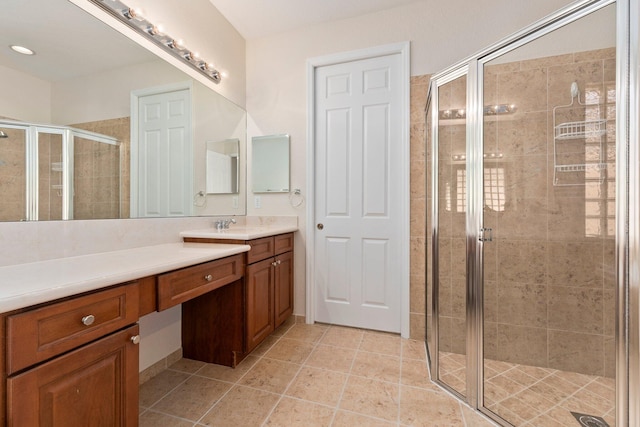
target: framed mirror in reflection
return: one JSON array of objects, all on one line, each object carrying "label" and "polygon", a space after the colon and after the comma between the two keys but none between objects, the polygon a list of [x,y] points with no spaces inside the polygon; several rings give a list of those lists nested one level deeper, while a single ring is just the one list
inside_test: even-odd
[{"label": "framed mirror in reflection", "polygon": [[252,193],[283,192],[289,192],[289,179],[290,175],[289,168],[289,138],[287,134],[252,137]]},{"label": "framed mirror in reflection", "polygon": [[[246,152],[246,112],[207,86],[195,80],[66,0],[3,1],[3,12],[0,18],[0,191],[0,221],[113,218],[245,214],[246,161],[240,154]],[[209,192],[206,171],[207,141],[235,140],[237,144],[235,192]],[[181,117],[182,132],[177,133],[166,119],[174,116],[177,107],[189,113]],[[35,55],[22,55],[8,47],[23,44],[34,51]],[[194,195],[206,190],[206,203],[194,205]],[[176,104],[171,96],[181,90],[183,105]],[[178,152],[181,162],[174,161]]]}]

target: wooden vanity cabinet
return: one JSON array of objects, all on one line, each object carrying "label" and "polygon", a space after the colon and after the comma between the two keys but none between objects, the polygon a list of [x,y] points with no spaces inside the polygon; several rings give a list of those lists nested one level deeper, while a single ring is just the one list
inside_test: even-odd
[{"label": "wooden vanity cabinet", "polygon": [[[197,238],[185,237],[184,242],[211,243],[244,244],[250,245],[251,249],[246,253],[246,267],[244,279],[244,355],[237,355],[242,358],[251,351],[288,318],[293,312],[293,265],[294,233],[287,233],[246,241],[240,240],[209,238]],[[183,317],[183,329],[185,324]],[[235,361],[240,362],[240,358]],[[183,341],[183,350],[185,346]]]},{"label": "wooden vanity cabinet", "polygon": [[138,379],[139,341],[138,316],[139,290],[137,281],[123,285],[4,315],[2,319],[5,325],[6,386],[6,426],[96,426],[136,426],[138,421]]},{"label": "wooden vanity cabinet", "polygon": [[[246,352],[250,352],[293,313],[293,233],[285,234],[246,242],[253,247],[248,254],[253,252],[254,245],[260,248],[267,246],[272,247],[271,251],[260,250],[261,256],[250,255],[254,262],[248,263],[245,276],[246,290]],[[265,245],[265,241],[269,241],[269,245]]]}]

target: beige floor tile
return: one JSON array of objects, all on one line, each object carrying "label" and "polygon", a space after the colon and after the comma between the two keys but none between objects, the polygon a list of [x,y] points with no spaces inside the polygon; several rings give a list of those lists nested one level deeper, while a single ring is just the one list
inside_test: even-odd
[{"label": "beige floor tile", "polygon": [[552,375],[556,371],[548,369],[539,367],[523,365],[518,365],[517,368],[518,369],[538,380],[542,379],[547,378]]},{"label": "beige floor tile", "polygon": [[399,405],[399,387],[395,384],[364,378],[350,376],[347,382],[340,404],[340,409],[351,411],[366,415],[391,421],[397,421]]},{"label": "beige floor tile", "polygon": [[608,384],[595,380],[584,387],[584,389],[600,397],[600,398],[613,404],[615,401],[615,389],[609,387]]},{"label": "beige floor tile", "polygon": [[364,415],[340,410],[336,414],[333,422],[332,427],[353,427],[357,426],[376,427],[387,427],[396,426],[396,423],[379,419],[368,417]]},{"label": "beige floor tile", "polygon": [[316,324],[307,324],[301,323],[294,325],[288,330],[284,336],[285,338],[303,341],[313,343],[318,342],[329,328],[328,326]]},{"label": "beige floor tile", "polygon": [[183,358],[172,364],[169,368],[170,369],[192,374],[194,373],[207,364],[204,362]]},{"label": "beige floor tile", "polygon": [[361,350],[393,356],[399,357],[401,354],[401,339],[399,335],[377,332],[365,331],[359,348]]},{"label": "beige floor tile", "polygon": [[400,421],[403,425],[420,426],[447,426],[464,427],[464,423],[460,406],[457,400],[445,393],[435,392],[406,386],[402,386],[400,394]]},{"label": "beige floor tile", "polygon": [[251,352],[251,355],[256,356],[261,356],[265,354],[280,338],[280,336],[269,335],[266,339]]},{"label": "beige floor tile", "polygon": [[264,357],[293,363],[302,364],[307,358],[314,348],[314,344],[301,341],[290,339],[283,337],[271,347],[269,351],[265,353]]},{"label": "beige floor tile", "polygon": [[402,349],[402,355],[403,359],[411,359],[426,360],[426,355],[425,342],[421,341],[409,339],[402,339],[401,343]]},{"label": "beige floor tile", "polygon": [[265,420],[275,406],[281,396],[275,394],[251,388],[239,386],[234,386],[200,421],[200,423],[209,426],[221,427],[238,426],[247,427],[260,426]]},{"label": "beige floor tile", "polygon": [[492,427],[497,425],[484,416],[476,412],[469,407],[464,404],[460,404],[460,408],[465,422],[467,427]]},{"label": "beige floor tile", "polygon": [[281,427],[327,427],[331,425],[335,409],[309,402],[284,397],[278,404],[265,424],[266,426]]},{"label": "beige floor tile", "polygon": [[358,329],[335,326],[330,326],[320,341],[320,343],[333,346],[356,349],[358,348],[362,339],[364,332]]},{"label": "beige floor tile", "polygon": [[589,414],[591,415],[602,416],[607,413],[614,408],[615,400],[604,399],[600,396],[589,391],[585,389],[581,389],[573,395],[573,398],[578,400],[591,407],[597,412]]},{"label": "beige floor tile", "polygon": [[305,361],[305,365],[336,371],[348,373],[351,369],[356,353],[356,349],[345,348],[326,345],[318,344],[314,349],[307,360]]},{"label": "beige floor tile", "polygon": [[286,394],[293,397],[318,403],[334,407],[337,406],[347,379],[347,374],[308,367],[303,367],[287,390]]},{"label": "beige floor tile", "polygon": [[167,415],[151,411],[147,411],[139,416],[139,427],[156,427],[160,426],[165,427],[192,427],[195,423],[188,421],[184,420]]},{"label": "beige floor tile", "polygon": [[[506,409],[512,413],[517,415],[521,419],[525,422],[534,419],[542,412],[537,409],[529,405],[528,402],[524,401],[517,396],[513,396],[506,399],[500,402],[500,406]],[[512,419],[507,419],[508,421],[512,421]]]},{"label": "beige floor tile", "polygon": [[238,384],[256,388],[278,394],[283,393],[288,385],[295,376],[299,370],[300,366],[295,364],[281,361],[263,358],[256,363],[245,375],[238,383]]},{"label": "beige floor tile", "polygon": [[271,334],[271,336],[278,337],[278,338],[283,336],[294,326],[295,322],[284,322],[286,323],[282,325],[275,329]]},{"label": "beige floor tile", "polygon": [[196,421],[202,417],[231,387],[230,384],[215,380],[196,376],[192,376],[186,381],[152,407],[153,410],[186,419]]},{"label": "beige floor tile", "polygon": [[140,406],[147,408],[154,404],[172,390],[187,379],[190,375],[184,373],[171,370],[165,370],[153,378],[141,385],[139,389],[139,398]]},{"label": "beige floor tile", "polygon": [[561,371],[557,371],[553,375],[575,384],[582,387],[588,384],[593,379],[590,376],[578,373],[573,372]]},{"label": "beige floor tile", "polygon": [[362,351],[358,351],[355,358],[351,372],[351,374],[368,378],[395,383],[399,383],[400,377],[400,358],[395,356],[390,356]]},{"label": "beige floor tile", "polygon": [[207,364],[198,371],[196,375],[219,380],[235,383],[260,359],[255,356],[249,355],[235,368],[214,364]]},{"label": "beige floor tile", "polygon": [[401,373],[401,384],[416,387],[424,388],[434,390],[440,390],[437,386],[430,381],[426,363],[424,360],[402,358]]}]

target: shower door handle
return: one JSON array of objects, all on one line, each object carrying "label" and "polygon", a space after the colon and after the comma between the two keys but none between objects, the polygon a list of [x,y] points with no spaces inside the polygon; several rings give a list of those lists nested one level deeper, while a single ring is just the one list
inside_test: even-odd
[{"label": "shower door handle", "polygon": [[480,231],[479,241],[484,242],[491,242],[492,240],[492,228],[481,228]]}]

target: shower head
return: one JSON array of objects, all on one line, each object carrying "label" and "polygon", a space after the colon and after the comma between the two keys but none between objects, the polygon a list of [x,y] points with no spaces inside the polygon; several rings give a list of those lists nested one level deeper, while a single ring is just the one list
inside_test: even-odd
[{"label": "shower head", "polygon": [[0,138],[8,138],[8,136],[4,131],[0,130]]}]

